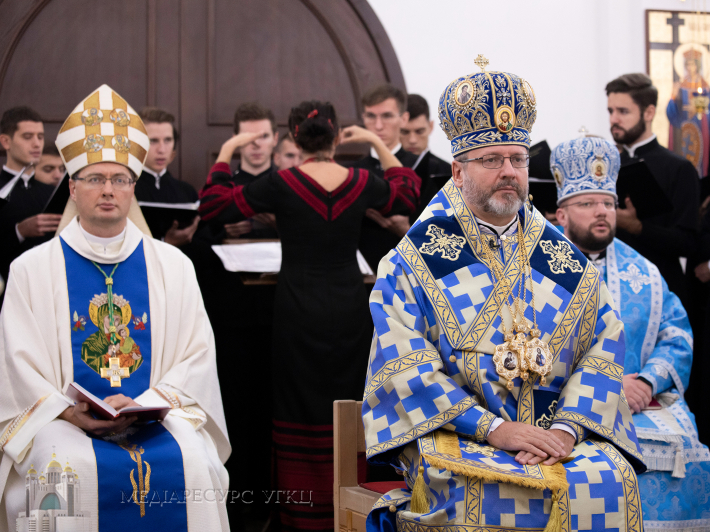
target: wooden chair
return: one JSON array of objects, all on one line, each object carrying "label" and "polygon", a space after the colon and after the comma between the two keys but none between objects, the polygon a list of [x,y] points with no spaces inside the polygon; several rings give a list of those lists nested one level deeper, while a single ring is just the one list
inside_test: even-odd
[{"label": "wooden chair", "polygon": [[[365,532],[366,519],[372,507],[382,494],[392,488],[392,482],[376,483],[369,483],[368,486],[375,487],[379,491],[374,491],[358,484],[358,469],[357,456],[359,452],[365,452],[366,448],[363,423],[361,417],[362,401],[343,400],[334,402],[334,492],[335,532]],[[400,487],[405,487],[403,481]],[[380,490],[377,484],[382,485]]]}]

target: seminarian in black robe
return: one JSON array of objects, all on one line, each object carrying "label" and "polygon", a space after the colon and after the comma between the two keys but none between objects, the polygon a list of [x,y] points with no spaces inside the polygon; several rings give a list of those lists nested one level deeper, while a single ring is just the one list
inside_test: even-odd
[{"label": "seminarian in black robe", "polygon": [[[634,158],[644,160],[663,191],[673,205],[673,211],[642,219],[642,232],[637,235],[631,234],[617,227],[617,237],[640,253],[658,267],[670,290],[678,296],[685,307],[689,308],[686,282],[679,257],[692,257],[696,248],[699,211],[699,179],[696,171],[692,164],[684,158],[661,146],[654,136],[651,141],[635,148]],[[627,164],[632,160],[626,148],[621,150],[621,165]]]},{"label": "seminarian in black robe", "polygon": [[[359,245],[359,249],[371,268],[376,272],[380,259],[399,243],[402,238],[384,228],[365,216],[362,223]],[[384,170],[378,158],[374,157],[374,150],[371,148],[371,154],[347,165],[354,168],[362,168],[379,177],[384,178]],[[412,168],[417,160],[417,156],[403,149],[399,144],[394,154],[404,167]]]},{"label": "seminarian in black robe", "polygon": [[[156,173],[145,167],[135,186],[135,195],[138,202],[169,203],[177,204],[186,203],[194,203],[198,201],[198,194],[194,187],[188,183],[174,178],[166,168],[161,173]],[[173,224],[173,220],[165,219],[159,226],[149,225],[154,238],[162,239]],[[182,246],[181,250],[186,254],[186,246]]]},{"label": "seminarian in black robe", "polygon": [[[21,242],[15,226],[26,219],[43,212],[55,188],[54,186],[39,182],[32,175],[25,184],[24,178],[20,178],[16,183],[7,198],[7,203],[0,207],[0,259],[0,275],[7,282],[11,262],[25,251],[50,239],[54,236],[54,232],[49,233],[42,237],[26,238]],[[0,189],[18,174],[3,167],[0,177]],[[0,296],[0,308],[2,304],[2,296]]]},{"label": "seminarian in black robe", "polygon": [[419,202],[416,209],[410,216],[410,223],[414,223],[432,199],[451,177],[452,173],[451,164],[434,155],[427,149],[419,158],[413,169],[418,176],[422,179]]}]

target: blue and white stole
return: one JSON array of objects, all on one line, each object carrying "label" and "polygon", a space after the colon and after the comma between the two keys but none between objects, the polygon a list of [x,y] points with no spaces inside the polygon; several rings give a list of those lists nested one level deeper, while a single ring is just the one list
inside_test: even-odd
[{"label": "blue and white stole", "polygon": [[[120,387],[111,387],[108,378],[101,378],[100,369],[109,367],[109,355],[100,351],[106,344],[103,318],[108,307],[105,278],[91,261],[75,251],[60,237],[65,261],[71,320],[71,333],[74,381],[102,399],[120,393],[134,399],[150,388],[151,356],[151,320],[147,270],[143,242],[139,244],[130,256],[118,265],[113,275],[113,301],[121,346],[117,353],[121,367],[129,370],[131,376],[121,378]],[[107,440],[92,438],[97,464],[100,531],[151,530],[187,531],[184,476],[182,452],[174,438],[160,422],[141,426],[133,425],[126,434]],[[108,277],[115,264],[98,264]]]}]

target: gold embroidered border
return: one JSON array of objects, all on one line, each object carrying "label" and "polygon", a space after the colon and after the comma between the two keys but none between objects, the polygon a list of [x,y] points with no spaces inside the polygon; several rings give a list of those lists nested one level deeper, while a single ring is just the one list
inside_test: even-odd
[{"label": "gold embroidered border", "polygon": [[425,263],[421,258],[416,248],[412,243],[409,237],[405,236],[397,246],[397,250],[409,266],[427,294],[451,344],[456,345],[459,341],[462,335],[461,329],[457,319],[452,311],[448,302]]},{"label": "gold embroidered border", "polygon": [[534,397],[533,393],[534,389],[534,383],[537,378],[537,374],[530,373],[527,381],[523,382],[519,392],[517,411],[517,421],[523,423],[532,425],[534,422]]},{"label": "gold embroidered border", "polygon": [[587,368],[598,372],[610,377],[615,380],[622,382],[624,367],[602,357],[588,355],[583,357],[578,367]]},{"label": "gold embroidered border", "polygon": [[154,386],[153,390],[164,400],[170,404],[172,409],[177,409],[181,408],[181,403],[177,394],[162,389]]},{"label": "gold embroidered border", "polygon": [[[498,314],[498,308],[502,305],[507,294],[502,285],[504,283],[498,283],[487,299],[483,307],[472,324],[466,332],[461,342],[457,345],[457,349],[474,351],[484,336],[486,331]],[[526,249],[528,253],[528,259],[532,256],[545,227],[544,220],[539,212],[531,213],[525,209],[526,216],[524,230],[524,238]],[[519,282],[521,274],[518,261],[510,261],[503,274],[506,278],[509,286],[514,286]]]},{"label": "gold embroidered border", "polygon": [[483,483],[481,479],[467,477],[465,478],[466,484],[465,510],[464,523],[468,525],[478,525],[481,520],[481,503],[482,487]]},{"label": "gold embroidered border", "polygon": [[479,367],[479,353],[476,351],[462,351],[464,373],[467,381],[472,389],[475,396],[480,399],[479,403],[485,408],[487,409],[487,402],[484,395],[481,382],[478,371]]},{"label": "gold embroidered border", "polygon": [[608,439],[628,453],[642,461],[642,455],[637,450],[632,448],[614,435],[614,431],[595,422],[583,415],[575,412],[557,411],[554,421],[563,420],[568,420],[573,422]]},{"label": "gold embroidered border", "polygon": [[486,525],[462,524],[443,524],[439,525],[428,523],[424,523],[403,517],[401,512],[397,514],[397,531],[400,532],[543,532],[544,528],[512,528],[500,526]]},{"label": "gold embroidered border", "polygon": [[18,415],[13,420],[8,426],[0,438],[0,449],[3,449],[19,431],[29,419],[32,415],[47,398],[50,395],[46,395],[33,404]]},{"label": "gold embroidered border", "polygon": [[366,399],[389,380],[392,376],[406,371],[417,366],[441,360],[439,353],[435,350],[418,350],[409,353],[404,356],[389,361],[371,378],[366,387],[364,393],[364,398]]},{"label": "gold embroidered border", "polygon": [[561,517],[561,532],[571,532],[571,513],[570,509],[569,492],[565,491],[561,493],[558,503],[560,509]]},{"label": "gold embroidered border", "polygon": [[580,358],[584,356],[589,350],[593,339],[598,317],[598,312],[599,290],[596,290],[595,297],[590,297],[584,311],[580,325],[580,332],[577,345],[577,350],[575,354],[573,368],[579,362]]},{"label": "gold embroidered border", "polygon": [[475,399],[469,396],[464,399],[447,410],[417,425],[403,435],[369,447],[366,451],[366,456],[369,458],[384,451],[404,445],[448,423],[453,419],[470,408],[476,405]]},{"label": "gold embroidered border", "polygon": [[561,423],[575,431],[577,436],[576,443],[582,442],[584,438],[584,429],[579,425],[568,420],[564,420],[554,419],[554,423]]},{"label": "gold embroidered border", "polygon": [[548,344],[553,355],[553,365],[558,359],[560,350],[564,346],[573,330],[581,314],[581,310],[585,307],[588,300],[595,292],[594,288],[597,286],[598,274],[597,270],[588,262],[577,289],[560,322],[553,333]]},{"label": "gold embroidered border", "polygon": [[564,466],[559,462],[552,466],[547,466],[540,464],[533,466],[524,466],[526,473],[519,473],[506,470],[481,462],[445,454],[438,446],[438,442],[432,433],[419,439],[419,445],[421,456],[430,464],[440,469],[445,469],[457,474],[475,478],[480,478],[485,481],[513,483],[522,486],[536,489],[567,490],[568,486]]},{"label": "gold embroidered border", "polygon": [[374,505],[371,510],[375,510],[384,507],[389,507],[394,505],[395,507],[399,505],[410,501],[412,496],[386,500],[383,495]]},{"label": "gold embroidered border", "polygon": [[484,441],[487,437],[491,425],[498,417],[491,412],[485,411],[479,420],[476,432],[473,438],[477,441]]},{"label": "gold embroidered border", "polygon": [[643,528],[642,512],[637,478],[633,469],[626,459],[611,445],[605,442],[597,442],[592,442],[603,451],[615,464],[622,477],[623,484],[626,503],[626,528],[627,532],[641,532]]}]

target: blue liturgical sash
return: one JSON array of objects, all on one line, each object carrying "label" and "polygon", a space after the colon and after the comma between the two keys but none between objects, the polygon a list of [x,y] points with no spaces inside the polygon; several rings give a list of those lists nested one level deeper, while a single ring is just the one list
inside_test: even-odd
[{"label": "blue liturgical sash", "polygon": [[[102,399],[119,393],[135,398],[150,388],[151,350],[151,327],[147,271],[143,243],[124,261],[120,263],[113,274],[114,319],[120,345],[114,355],[129,376],[121,378],[121,387],[111,387],[109,379],[101,377],[101,370],[110,368],[107,329],[109,322],[105,278],[91,261],[80,255],[61,239],[65,262],[70,310],[74,381]],[[92,439],[97,465],[99,509],[99,529],[103,532],[135,530],[187,531],[183,458],[180,446],[160,422],[130,428],[139,430],[118,441],[107,441],[97,438]],[[99,265],[108,277],[115,264]]]}]

